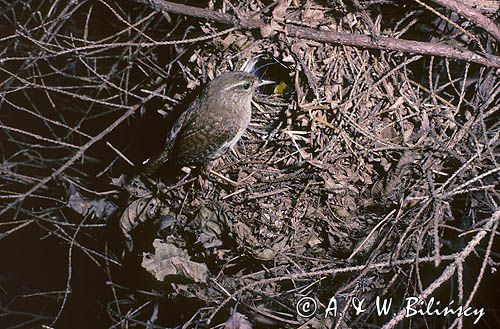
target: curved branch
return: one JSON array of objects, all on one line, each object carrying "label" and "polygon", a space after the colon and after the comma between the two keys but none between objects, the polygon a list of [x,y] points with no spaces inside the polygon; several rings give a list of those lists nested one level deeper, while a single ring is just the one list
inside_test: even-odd
[{"label": "curved branch", "polygon": [[[375,37],[364,35],[322,30],[288,24],[284,24],[284,32],[287,36],[300,38],[322,42],[374,49],[388,50],[443,57],[473,62],[483,65],[493,67],[500,68],[500,57],[490,54],[478,53],[468,50],[435,43],[398,39],[382,36]],[[246,29],[252,29],[264,27],[268,24],[259,19],[251,18],[237,18],[229,14],[217,12],[207,9],[179,4],[174,3],[162,0],[135,0],[138,2],[145,4],[158,11],[164,11],[189,16],[207,19],[221,23],[234,25]]]},{"label": "curved branch", "polygon": [[499,41],[500,41],[500,27],[493,21],[487,17],[477,10],[455,0],[431,0],[440,5],[453,11],[474,23],[486,31]]}]

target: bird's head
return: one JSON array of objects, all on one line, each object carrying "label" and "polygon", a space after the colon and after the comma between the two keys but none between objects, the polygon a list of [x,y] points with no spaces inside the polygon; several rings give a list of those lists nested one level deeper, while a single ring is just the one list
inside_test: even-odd
[{"label": "bird's head", "polygon": [[252,74],[242,71],[232,71],[221,74],[209,83],[206,88],[206,93],[212,97],[222,101],[228,100],[228,101],[241,103],[249,106],[253,95],[258,87],[271,82],[260,80]]}]

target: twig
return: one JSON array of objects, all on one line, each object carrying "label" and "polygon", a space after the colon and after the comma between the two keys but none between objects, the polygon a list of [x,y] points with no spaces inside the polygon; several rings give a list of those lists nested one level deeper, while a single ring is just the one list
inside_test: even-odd
[{"label": "twig", "polygon": [[493,21],[475,9],[468,6],[455,0],[432,0],[432,1],[445,7],[466,18],[477,25],[481,27],[499,41],[500,41],[500,27]]},{"label": "twig", "polygon": [[[490,256],[492,251],[492,247],[499,223],[496,221],[493,226],[488,243],[486,250],[477,279],[471,292],[463,308],[467,309],[472,302],[473,298],[477,292],[480,284],[484,275],[486,267],[490,259]],[[457,317],[453,323],[449,328],[454,328],[461,319],[461,317]]]},{"label": "twig", "polygon": [[[0,215],[4,214],[7,211],[46,184],[58,176],[62,173],[81,157],[83,156],[85,152],[97,142],[101,140],[108,134],[129,117],[133,115],[143,104],[154,97],[154,92],[146,97],[139,103],[133,106],[114,122],[112,124],[90,140],[85,144],[67,161],[60,167],[49,176],[46,177],[33,187],[25,193],[20,195],[18,199],[0,211]],[[154,91],[158,92],[164,88],[166,84],[163,84]]]},{"label": "twig", "polygon": [[[419,300],[425,299],[442,284],[448,281],[455,272],[458,266],[463,263],[466,258],[473,252],[475,248],[481,241],[490,229],[494,226],[496,227],[496,223],[500,217],[500,210],[497,210],[488,221],[488,223],[475,236],[468,244],[464,250],[458,254],[454,262],[447,267],[442,273],[440,277],[435,280],[418,296]],[[382,329],[387,329],[394,328],[399,322],[405,318],[406,314],[406,309],[402,309],[399,313],[383,326]]]},{"label": "twig", "polygon": [[[425,257],[416,259],[412,258],[398,261],[391,261],[375,263],[365,265],[361,265],[338,268],[293,274],[265,279],[250,283],[238,289],[220,303],[211,314],[207,321],[208,325],[217,313],[231,300],[236,296],[244,291],[251,289],[257,286],[289,280],[294,280],[314,277],[317,276],[331,275],[339,273],[347,273],[366,270],[367,269],[371,270],[397,266],[408,265],[416,263],[426,263],[435,261],[435,257]],[[441,256],[441,260],[454,260],[461,255],[459,253]]]},{"label": "twig", "polygon": [[[500,57],[490,54],[478,53],[464,49],[460,49],[442,44],[409,40],[404,40],[381,36],[377,36],[376,40],[372,36],[321,30],[284,23],[283,30],[287,36],[323,42],[366,48],[399,51],[411,53],[430,55],[469,61],[488,66],[500,68]],[[246,29],[252,29],[264,27],[266,23],[258,19],[252,18],[237,18],[229,14],[217,12],[212,10],[183,5],[161,0],[136,0],[136,1],[147,5],[158,11],[165,11],[178,14],[195,17],[202,18],[227,24],[231,24]]]}]

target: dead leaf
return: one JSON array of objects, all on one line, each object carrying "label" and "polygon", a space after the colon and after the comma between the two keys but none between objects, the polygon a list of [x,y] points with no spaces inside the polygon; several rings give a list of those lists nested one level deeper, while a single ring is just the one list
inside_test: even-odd
[{"label": "dead leaf", "polygon": [[71,184],[69,187],[69,192],[70,194],[68,199],[67,206],[72,209],[79,214],[83,216],[87,216],[88,215],[94,218],[101,220],[105,220],[115,213],[118,209],[116,205],[105,198],[100,198],[96,199],[88,198],[78,192],[75,186]]},{"label": "dead leaf", "polygon": [[178,277],[199,283],[207,283],[208,269],[205,264],[191,261],[186,251],[179,248],[172,244],[163,242],[159,239],[154,239],[153,244],[155,249],[154,253],[143,253],[142,267],[152,274],[158,281],[162,281],[167,277]]},{"label": "dead leaf", "polygon": [[231,316],[224,324],[224,329],[252,329],[252,325],[250,321],[246,318],[246,316],[240,313],[236,312],[234,312]]},{"label": "dead leaf", "polygon": [[278,3],[278,5],[273,9],[272,13],[273,19],[284,19],[285,15],[286,15],[286,11],[290,5],[291,4],[291,0],[279,0]]},{"label": "dead leaf", "polygon": [[121,175],[117,178],[111,178],[111,184],[122,188],[126,190],[131,196],[138,198],[146,197],[151,195],[151,192],[146,186],[139,176],[135,176],[129,179],[126,175]]},{"label": "dead leaf", "polygon": [[146,197],[134,201],[126,208],[121,217],[119,223],[120,228],[126,240],[126,244],[129,251],[133,250],[133,241],[130,232],[141,223],[145,222],[145,221],[154,217],[162,205],[161,200],[155,197]]}]

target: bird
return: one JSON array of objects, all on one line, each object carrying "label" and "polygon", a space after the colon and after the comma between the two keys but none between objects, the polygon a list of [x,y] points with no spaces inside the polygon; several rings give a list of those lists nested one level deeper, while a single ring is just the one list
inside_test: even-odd
[{"label": "bird", "polygon": [[166,163],[177,168],[203,165],[216,159],[239,141],[251,121],[251,105],[252,97],[259,86],[274,82],[259,79],[252,74],[244,71],[229,71],[221,74],[207,84],[200,95],[181,114],[174,123],[168,135],[161,151],[149,159],[142,170],[148,176],[154,175],[162,165]]}]

